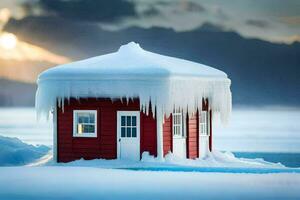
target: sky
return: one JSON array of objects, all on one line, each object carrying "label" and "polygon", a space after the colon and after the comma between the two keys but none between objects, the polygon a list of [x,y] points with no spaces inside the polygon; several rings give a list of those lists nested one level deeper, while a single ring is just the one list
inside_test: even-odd
[{"label": "sky", "polygon": [[[233,95],[235,102],[241,103],[263,104],[272,102],[276,104],[299,104],[299,81],[300,23],[300,0],[294,0],[160,0],[26,0],[0,0],[0,77],[9,80],[31,83],[35,83],[40,73],[48,68],[65,63],[103,54],[115,51],[123,44],[133,41],[140,43],[144,49],[158,53],[185,59],[205,64],[224,71],[231,78]],[[3,87],[0,91],[0,96],[14,90]],[[256,74],[255,78],[250,78],[248,74]],[[10,102],[12,97],[8,97],[6,102]]]},{"label": "sky", "polygon": [[[254,38],[258,38],[269,41],[290,43],[296,41],[300,41],[300,0],[233,0],[229,1],[217,0],[154,0],[150,1],[144,0],[129,0],[122,4],[120,0],[115,0],[111,1],[103,1],[97,4],[99,8],[92,9],[88,8],[89,12],[85,15],[83,9],[71,10],[86,20],[94,21],[106,29],[115,30],[126,28],[130,26],[151,27],[155,26],[172,28],[177,31],[186,31],[196,29],[204,23],[209,22],[219,25],[228,30],[233,30],[246,37]],[[27,5],[35,5],[33,11],[29,14],[40,15],[62,15],[66,16],[70,13],[67,7],[60,6],[60,0],[40,0],[40,4],[38,0],[0,0],[0,7],[3,17],[0,13],[0,21],[5,21],[7,10],[12,17],[21,18],[28,15],[28,10],[24,9],[21,5],[27,2]],[[115,8],[117,9],[108,9],[107,14],[113,14],[105,19],[105,15],[99,17],[99,13],[100,7]],[[93,5],[93,0],[86,0],[86,5],[90,4]],[[111,18],[116,15],[116,19]],[[112,2],[111,4],[106,2]]]}]

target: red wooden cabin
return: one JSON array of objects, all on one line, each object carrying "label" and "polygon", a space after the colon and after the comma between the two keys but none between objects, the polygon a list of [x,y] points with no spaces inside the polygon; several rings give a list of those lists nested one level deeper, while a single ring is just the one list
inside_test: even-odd
[{"label": "red wooden cabin", "polygon": [[[39,112],[52,110],[54,122],[54,159],[59,162],[68,162],[83,158],[88,159],[126,159],[137,160],[141,159],[143,152],[148,152],[152,155],[161,158],[170,152],[179,157],[192,159],[207,156],[212,149],[212,115],[216,112],[221,112],[221,117],[228,113],[231,105],[230,82],[223,72],[209,68],[212,77],[201,77],[201,81],[190,82],[186,87],[191,87],[195,84],[203,83],[205,90],[201,91],[202,86],[196,91],[185,87],[186,81],[181,77],[165,86],[165,82],[160,80],[152,80],[153,72],[150,70],[154,65],[136,61],[140,56],[143,61],[151,55],[157,56],[159,54],[147,53],[134,43],[130,43],[114,54],[108,54],[109,62],[105,56],[96,57],[89,60],[72,63],[65,66],[59,66],[49,70],[39,76],[36,106]],[[121,59],[119,53],[126,50],[126,59],[132,62],[116,63],[109,60]],[[132,63],[143,66],[141,72],[136,73],[136,69],[132,70]],[[159,56],[163,58],[162,65],[170,59],[170,65],[174,65],[174,58]],[[181,62],[187,62],[188,66],[199,65],[192,62],[176,59]],[[157,78],[166,71],[158,73],[156,68],[155,73]],[[171,68],[171,74],[179,71]],[[199,69],[200,76],[206,71]],[[169,92],[170,88],[175,88],[175,92]],[[160,66],[156,58],[154,64]],[[99,70],[99,74],[95,74],[94,70]],[[190,100],[196,96],[199,100]],[[182,99],[177,101],[171,99],[173,98]],[[220,92],[223,96],[216,97]],[[180,97],[181,93],[187,99]],[[171,77],[168,73],[168,82]],[[108,67],[108,63],[113,63]],[[164,81],[166,76],[162,76]],[[126,86],[131,89],[126,90]],[[149,98],[144,98],[149,94]],[[180,86],[182,91],[178,90]]]}]

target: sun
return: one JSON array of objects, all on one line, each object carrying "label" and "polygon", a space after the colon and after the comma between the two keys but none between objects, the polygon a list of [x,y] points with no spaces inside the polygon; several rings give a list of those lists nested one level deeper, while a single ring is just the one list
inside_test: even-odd
[{"label": "sun", "polygon": [[1,47],[5,49],[9,49],[7,50],[14,49],[16,47],[18,39],[17,38],[14,34],[10,33],[2,33],[0,36],[0,47]]}]

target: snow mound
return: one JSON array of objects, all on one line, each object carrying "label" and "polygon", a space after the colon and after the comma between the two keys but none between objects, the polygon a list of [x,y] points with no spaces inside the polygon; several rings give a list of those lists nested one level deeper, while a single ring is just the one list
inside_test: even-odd
[{"label": "snow mound", "polygon": [[37,146],[35,146],[24,143],[20,140],[16,138],[13,138],[0,136],[0,166],[14,166],[25,165],[33,162],[39,159],[48,153],[50,149],[49,147],[43,145]]},{"label": "snow mound", "polygon": [[63,65],[49,69],[40,74],[38,80],[38,89],[36,95],[36,106],[38,117],[42,114],[48,116],[50,111],[56,107],[57,103],[63,107],[64,99],[77,98],[84,98],[88,97],[117,99],[125,97],[128,99],[133,98],[140,98],[140,110],[148,113],[149,109],[149,100],[156,109],[158,115],[171,114],[174,108],[180,108],[186,113],[189,111],[194,112],[198,109],[202,109],[202,99],[208,99],[213,112],[219,112],[223,122],[227,122],[231,109],[231,94],[230,87],[231,81],[224,72],[198,63],[172,57],[161,55],[144,50],[137,44],[133,42],[120,47],[117,52]]},{"label": "snow mound", "polygon": [[285,166],[279,163],[273,163],[265,161],[262,159],[254,159],[236,158],[232,153],[228,152],[223,153],[216,151],[209,154],[207,158],[201,159],[194,159],[196,160],[178,158],[173,153],[169,153],[162,159],[152,156],[147,152],[143,152],[141,161],[117,160],[96,159],[92,160],[86,160],[82,159],[68,163],[59,163],[49,162],[45,165],[64,166],[73,166],[88,167],[111,168],[124,168],[122,169],[131,168],[142,168],[153,167],[157,168],[164,167],[193,167],[198,168],[205,167],[205,168],[209,167],[216,168],[220,167],[231,168],[286,168]]},{"label": "snow mound", "polygon": [[252,159],[240,158],[235,157],[233,153],[229,152],[225,152],[213,151],[215,152],[210,152],[208,156],[206,158],[202,159],[199,158],[194,160],[190,159],[182,159],[177,157],[173,154],[172,153],[168,153],[165,158],[165,162],[174,164],[183,165],[193,166],[206,167],[235,167],[258,168],[262,167],[262,168],[266,167],[270,168],[286,167],[280,163],[276,163],[268,162],[264,160],[261,158]]}]

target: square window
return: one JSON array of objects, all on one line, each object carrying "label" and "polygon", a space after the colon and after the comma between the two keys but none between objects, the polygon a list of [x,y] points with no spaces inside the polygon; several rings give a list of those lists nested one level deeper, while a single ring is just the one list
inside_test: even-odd
[{"label": "square window", "polygon": [[95,110],[74,110],[73,113],[73,136],[76,137],[97,137],[97,125],[96,121],[97,117],[97,111]]},{"label": "square window", "polygon": [[138,136],[139,131],[137,125],[138,127],[138,116],[136,115],[137,111],[133,114],[132,115],[131,111],[119,111],[124,113],[118,113],[118,131],[121,131],[117,134],[120,134],[120,137],[131,138],[137,138]]}]

